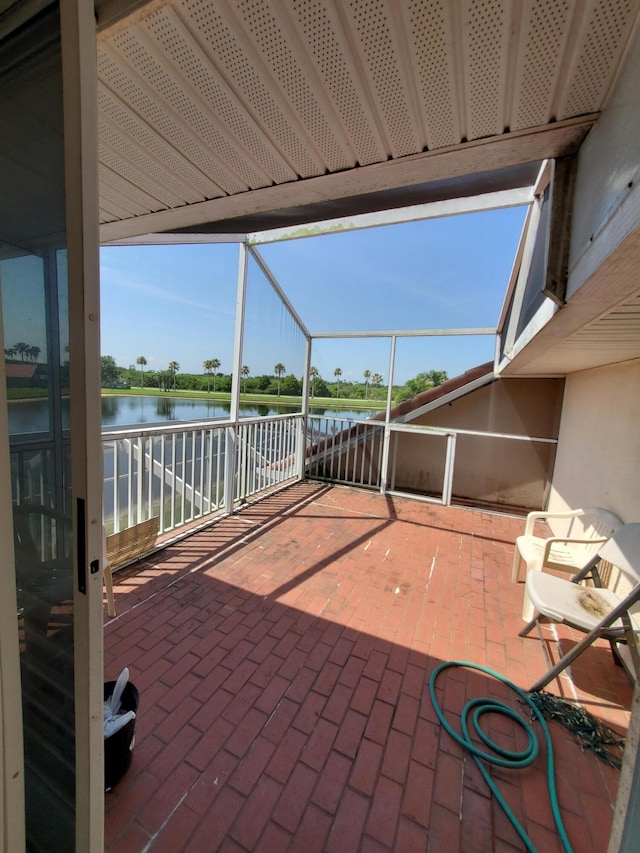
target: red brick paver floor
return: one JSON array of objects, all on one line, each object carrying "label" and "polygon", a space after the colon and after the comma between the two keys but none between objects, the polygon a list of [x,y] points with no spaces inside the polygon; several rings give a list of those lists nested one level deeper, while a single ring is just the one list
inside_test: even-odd
[{"label": "red brick paver floor", "polygon": [[[443,660],[468,660],[495,669],[525,690],[548,668],[537,637],[519,638],[522,586],[510,582],[514,538],[523,530],[523,519],[305,483],[288,488],[165,549],[116,581],[117,618],[105,622],[105,678],[112,679],[127,664],[141,697],[131,770],[106,799],[106,848],[109,853],[243,851],[345,851],[518,851],[526,848],[489,792],[473,760],[440,726],[429,697],[428,676]],[[601,853],[607,848],[619,773],[577,746],[571,734],[552,722],[562,816],[575,853]],[[595,645],[549,691],[579,700],[604,722],[625,733],[632,692],[623,671],[613,665],[607,646]],[[539,851],[561,850],[545,787],[545,751],[526,770],[492,769],[491,773]],[[504,696],[504,687],[481,672],[456,667],[443,673],[438,689],[440,702],[457,730],[462,705],[475,695]],[[521,745],[524,736],[511,720],[487,714],[487,732],[505,745]],[[560,629],[549,635],[551,649],[567,648],[576,638]]]}]

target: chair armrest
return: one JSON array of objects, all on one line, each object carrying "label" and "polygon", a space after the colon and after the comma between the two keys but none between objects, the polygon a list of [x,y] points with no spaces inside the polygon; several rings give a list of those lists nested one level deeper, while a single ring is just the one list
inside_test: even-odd
[{"label": "chair armrest", "polygon": [[535,511],[527,514],[525,528],[525,535],[532,535],[535,522],[538,520],[553,518],[558,519],[579,517],[585,513],[583,508],[575,510],[569,511],[550,512],[546,511]]},{"label": "chair armrest", "polygon": [[545,540],[545,547],[543,557],[543,566],[548,564],[551,550],[554,545],[564,543],[564,544],[579,545],[583,544],[596,545],[602,544],[608,541],[608,537],[600,538],[594,538],[578,539],[570,537],[552,537]]}]

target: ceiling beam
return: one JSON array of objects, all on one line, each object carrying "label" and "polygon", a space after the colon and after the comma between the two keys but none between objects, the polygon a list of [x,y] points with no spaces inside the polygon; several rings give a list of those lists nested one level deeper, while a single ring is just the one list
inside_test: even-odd
[{"label": "ceiling beam", "polygon": [[481,173],[574,153],[598,117],[596,113],[523,131],[517,131],[460,145],[322,176],[264,188],[135,217],[124,221],[105,223],[100,228],[100,242],[110,242],[139,235],[207,225],[223,220],[331,201],[338,201],[355,196]]}]

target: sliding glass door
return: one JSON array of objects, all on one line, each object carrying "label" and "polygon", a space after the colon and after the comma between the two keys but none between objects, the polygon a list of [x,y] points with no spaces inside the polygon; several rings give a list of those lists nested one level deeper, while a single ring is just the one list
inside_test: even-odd
[{"label": "sliding glass door", "polygon": [[20,694],[2,693],[2,717],[20,720],[23,748],[24,828],[27,850],[48,852],[98,849],[102,826],[101,755],[98,676],[90,673],[100,667],[101,637],[99,577],[93,578],[89,567],[99,552],[101,478],[89,466],[97,419],[92,409],[100,403],[87,391],[93,363],[99,363],[99,334],[92,342],[84,327],[84,304],[97,302],[98,276],[88,277],[86,240],[97,242],[95,209],[92,229],[79,201],[83,158],[92,156],[81,136],[83,119],[77,83],[63,65],[63,38],[65,62],[79,58],[79,17],[75,3],[63,3],[62,17],[56,3],[30,5],[39,12],[6,23],[0,33],[0,176],[0,287],[6,397],[6,427],[9,449],[8,476],[0,481],[5,506],[11,506],[14,559],[0,565],[0,596],[12,596],[17,644],[2,643],[2,669],[17,648],[20,677]]}]

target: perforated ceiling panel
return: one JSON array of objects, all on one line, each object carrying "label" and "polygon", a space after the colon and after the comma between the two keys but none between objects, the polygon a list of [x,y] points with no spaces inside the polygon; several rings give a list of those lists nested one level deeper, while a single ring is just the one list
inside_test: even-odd
[{"label": "perforated ceiling panel", "polygon": [[468,130],[467,135],[470,140],[500,134],[506,126],[504,107],[506,87],[511,4],[505,1],[500,3],[468,2],[463,27],[464,37],[466,109]]},{"label": "perforated ceiling panel", "polygon": [[525,40],[520,50],[521,59],[518,68],[516,85],[519,96],[516,102],[510,127],[514,130],[544,124],[551,116],[553,111],[552,98],[557,86],[561,60],[563,56],[569,29],[571,3],[566,0],[544,0],[535,4],[523,4],[523,13],[529,15],[524,23]]},{"label": "perforated ceiling panel", "polygon": [[627,30],[631,20],[637,11],[637,4],[631,0],[616,0],[616,2],[596,3],[591,6],[588,20],[582,40],[578,58],[568,91],[567,101],[561,113],[561,117],[576,115],[600,108],[602,101],[611,82],[612,73],[617,66],[624,43],[621,36]]},{"label": "perforated ceiling panel", "polygon": [[387,150],[379,134],[366,94],[362,88],[362,81],[354,74],[350,64],[344,29],[332,4],[315,0],[293,0],[291,6],[292,14],[311,55],[321,82],[330,98],[347,134],[355,162],[362,165],[378,162],[386,158]]},{"label": "perforated ceiling panel", "polygon": [[363,64],[367,85],[371,91],[377,112],[382,123],[392,157],[399,157],[421,150],[424,143],[417,129],[421,124],[411,104],[411,86],[404,69],[406,54],[398,34],[397,4],[375,0],[353,0],[344,6],[344,13],[353,36],[358,53],[357,57]]},{"label": "perforated ceiling panel", "polygon": [[[130,18],[119,17],[127,0],[97,0],[102,221],[138,220],[127,233],[144,233],[146,214],[180,209],[179,227],[270,211],[275,218],[281,206],[293,211],[319,203],[450,178],[497,169],[564,153],[579,143],[612,84],[639,11],[640,0],[371,0],[152,0],[146,6],[135,0]],[[536,147],[500,148],[511,153],[494,158],[487,144],[515,136],[521,141],[529,134]],[[584,128],[565,138],[551,133],[563,119],[577,123],[586,115]],[[468,148],[473,156],[445,159],[452,152],[463,154]],[[540,129],[550,130],[546,148]],[[390,173],[388,161],[397,161],[398,169]],[[441,160],[427,159],[443,151]]]},{"label": "perforated ceiling panel", "polygon": [[455,58],[451,49],[452,5],[447,0],[426,3],[421,0],[413,0],[406,9],[411,51],[415,57],[415,65],[421,109],[425,121],[426,144],[429,149],[457,144],[463,135],[457,108]]},{"label": "perforated ceiling panel", "polygon": [[181,152],[156,132],[122,101],[103,85],[98,89],[98,103],[102,128],[108,128],[108,141],[123,152],[131,145],[137,150],[136,161],[140,157],[147,162],[149,170],[153,168],[153,163],[160,163],[175,175],[175,179],[182,187],[182,193],[186,198],[192,195],[199,196],[203,199],[215,197],[221,193],[220,189]]},{"label": "perforated ceiling panel", "polygon": [[236,17],[222,17],[217,7],[229,14],[224,4],[211,3],[201,0],[186,0],[175,7],[188,22],[191,29],[197,32],[218,72],[231,82],[247,111],[254,116],[265,133],[276,141],[286,160],[297,175],[306,176],[322,174],[326,167],[320,158],[314,146],[305,140],[301,129],[297,125],[291,106],[270,76],[265,60],[248,40]]}]

